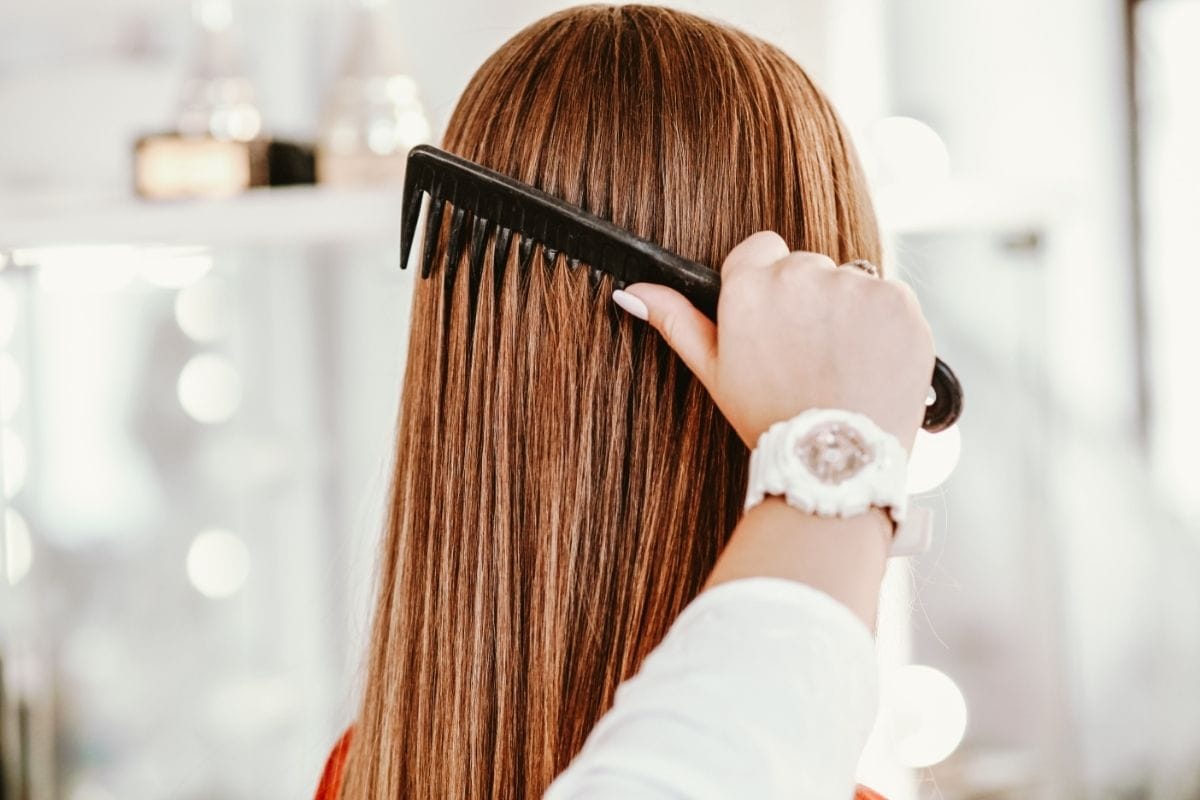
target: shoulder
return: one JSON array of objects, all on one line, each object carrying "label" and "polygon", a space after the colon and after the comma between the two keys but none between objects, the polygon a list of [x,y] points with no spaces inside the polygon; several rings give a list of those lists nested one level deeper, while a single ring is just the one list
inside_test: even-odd
[{"label": "shoulder", "polygon": [[344,769],[353,729],[349,727],[337,741],[327,759],[316,793],[314,800],[335,800],[339,798]]}]

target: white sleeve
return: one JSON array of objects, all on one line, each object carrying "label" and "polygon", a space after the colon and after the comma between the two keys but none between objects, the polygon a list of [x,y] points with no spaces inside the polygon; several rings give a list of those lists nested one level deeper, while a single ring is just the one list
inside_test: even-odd
[{"label": "white sleeve", "polygon": [[683,611],[662,643],[647,657],[638,673],[618,688],[613,706],[596,725],[578,756],[550,787],[543,800],[687,798],[786,798],[790,800],[848,800],[854,796],[856,767],[874,720],[879,695],[873,637],[865,625],[846,607],[823,592],[794,581],[766,577],[737,580],[704,591]]}]

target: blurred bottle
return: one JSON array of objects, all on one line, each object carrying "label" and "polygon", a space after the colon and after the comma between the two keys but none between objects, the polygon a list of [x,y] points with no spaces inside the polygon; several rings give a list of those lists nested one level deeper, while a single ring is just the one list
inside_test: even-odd
[{"label": "blurred bottle", "polygon": [[388,0],[352,0],[353,5],[350,42],[323,112],[317,149],[317,182],[345,185],[400,184],[409,148],[428,140],[430,128],[414,79],[406,72],[397,33],[397,23]]},{"label": "blurred bottle", "polygon": [[141,196],[154,199],[173,199],[193,197],[225,197],[256,187],[308,184],[315,182],[312,145],[273,139],[263,136],[263,121],[251,82],[242,69],[233,22],[232,0],[192,0],[192,13],[199,37],[194,65],[183,87],[173,130],[140,137],[135,144],[134,189]]},{"label": "blurred bottle", "polygon": [[242,70],[233,28],[232,0],[193,0],[192,11],[200,36],[195,65],[182,90],[177,120],[177,131],[187,136],[208,137],[228,141],[252,141],[262,130],[262,118],[255,101],[253,86]]}]

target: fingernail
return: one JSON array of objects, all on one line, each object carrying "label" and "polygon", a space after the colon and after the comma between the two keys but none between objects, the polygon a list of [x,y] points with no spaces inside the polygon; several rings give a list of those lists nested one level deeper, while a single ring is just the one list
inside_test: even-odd
[{"label": "fingernail", "polygon": [[623,290],[618,289],[613,291],[612,298],[615,303],[624,310],[633,316],[644,321],[648,319],[648,310],[644,302],[635,296]]}]

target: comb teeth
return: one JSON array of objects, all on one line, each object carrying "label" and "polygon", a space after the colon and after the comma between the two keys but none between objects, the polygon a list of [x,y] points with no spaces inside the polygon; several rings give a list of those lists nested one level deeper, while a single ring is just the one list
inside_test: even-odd
[{"label": "comb teeth", "polygon": [[530,235],[523,235],[519,247],[519,267],[522,273],[526,273],[531,265],[534,249],[536,242]]},{"label": "comb teeth", "polygon": [[505,266],[511,248],[512,238],[512,229],[505,227],[498,227],[493,252],[493,278],[495,295],[499,296],[501,290]]},{"label": "comb teeth", "polygon": [[452,210],[447,256],[445,278],[448,287],[452,287],[465,243],[466,235],[466,228],[465,224],[467,215],[465,209],[457,206]]},{"label": "comb teeth", "polygon": [[[429,231],[437,231],[443,204],[448,203],[456,209],[481,217],[521,235],[521,261],[527,269],[532,246],[541,245],[549,262],[560,253],[612,275],[619,285],[644,280],[667,285],[688,296],[696,306],[715,318],[716,299],[719,291],[719,276],[716,270],[678,256],[615,225],[540,190],[433,147],[423,145],[411,149],[408,159],[403,207],[410,216],[419,205],[415,197],[426,192],[432,197]],[[415,224],[406,219],[402,225],[402,263],[406,263],[413,238],[405,232],[415,229]],[[452,231],[451,250],[460,255],[463,244],[455,245]],[[422,277],[428,277],[429,271],[423,261]]]},{"label": "comb teeth", "polygon": [[474,218],[469,261],[469,293],[468,297],[469,303],[468,317],[472,325],[474,324],[480,285],[486,252],[486,247],[493,225],[489,220],[479,217]]},{"label": "comb teeth", "polygon": [[413,192],[410,196],[406,196],[403,213],[404,217],[402,222],[401,249],[403,261],[401,267],[406,268],[408,256],[411,251],[411,246],[415,233],[424,196],[422,192]]},{"label": "comb teeth", "polygon": [[477,281],[482,272],[486,244],[491,232],[492,224],[484,218],[475,218],[473,229],[469,264],[472,278]]},{"label": "comb teeth", "polygon": [[[437,232],[440,232],[445,203],[443,198],[431,195],[431,200],[426,227],[426,232],[422,255],[421,275],[423,279],[431,276],[434,246]],[[402,264],[407,264],[408,254],[405,250],[402,254]]]}]

